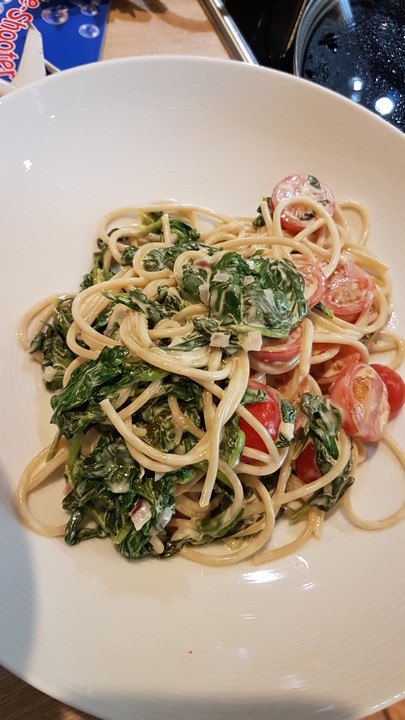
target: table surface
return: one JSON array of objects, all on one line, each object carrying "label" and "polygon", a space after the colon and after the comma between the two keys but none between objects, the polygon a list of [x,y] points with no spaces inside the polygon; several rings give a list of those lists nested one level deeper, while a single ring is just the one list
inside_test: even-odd
[{"label": "table surface", "polygon": [[[102,53],[102,60],[145,54],[179,54],[200,55],[216,57],[228,57],[228,53],[214,29],[198,0],[143,0],[139,2],[127,0],[112,0],[111,8]],[[0,720],[95,720],[90,715],[78,711],[43,694],[0,667]],[[390,708],[369,716],[366,720],[405,720],[405,700]]]}]

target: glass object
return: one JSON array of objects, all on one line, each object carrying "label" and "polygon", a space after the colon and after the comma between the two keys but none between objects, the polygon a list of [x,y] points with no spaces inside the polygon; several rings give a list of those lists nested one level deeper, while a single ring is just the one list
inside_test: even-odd
[{"label": "glass object", "polygon": [[297,33],[294,51],[294,70],[297,75],[333,90],[362,105],[386,120],[399,129],[405,132],[405,4],[403,0],[311,0],[304,14]]}]

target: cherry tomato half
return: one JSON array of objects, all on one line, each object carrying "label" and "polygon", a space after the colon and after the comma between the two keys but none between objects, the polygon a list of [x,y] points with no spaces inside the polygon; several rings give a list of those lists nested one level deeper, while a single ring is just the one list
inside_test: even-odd
[{"label": "cherry tomato half", "polygon": [[326,281],[326,292],[323,301],[325,305],[339,318],[357,317],[362,311],[371,306],[374,298],[375,286],[373,278],[351,261],[346,260],[338,264],[336,269]]},{"label": "cherry tomato half", "polygon": [[296,459],[294,465],[295,473],[303,483],[310,483],[320,478],[322,474],[317,465],[314,445],[312,441],[308,441],[298,457]]},{"label": "cherry tomato half", "polygon": [[[322,204],[328,215],[332,216],[335,210],[335,202],[333,194],[329,188],[315,177],[311,175],[298,174],[288,176],[280,181],[273,190],[271,196],[271,205],[273,210],[280,201],[289,198],[293,199],[299,197],[307,196],[314,201]],[[296,234],[306,227],[311,220],[313,220],[316,215],[311,207],[291,203],[282,213],[280,217],[282,227],[291,233]]]},{"label": "cherry tomato half", "polygon": [[387,390],[388,397],[388,401],[390,408],[389,419],[397,415],[402,408],[405,402],[405,384],[401,376],[397,372],[386,366],[381,364],[371,364],[371,366],[378,374],[384,383]]},{"label": "cherry tomato half", "polygon": [[[270,387],[251,379],[248,384],[249,388],[256,389],[260,389],[266,391],[267,399],[256,403],[245,405],[246,409],[260,422],[267,431],[273,440],[277,438],[281,421],[280,405],[276,394]],[[239,427],[245,433],[246,439],[245,445],[250,448],[265,452],[267,452],[266,446],[258,434],[243,418],[239,418]],[[243,458],[247,463],[252,461],[248,458]]]},{"label": "cherry tomato half", "polygon": [[308,302],[310,308],[312,308],[323,299],[326,291],[326,279],[319,264],[316,263],[303,256],[293,256],[290,258],[300,273],[304,276],[305,284],[304,296]]},{"label": "cherry tomato half", "polygon": [[266,364],[271,364],[277,362],[287,362],[295,357],[299,355],[302,339],[302,328],[300,324],[292,330],[291,330],[286,340],[277,340],[269,338],[264,338],[261,351],[250,351],[249,356]]},{"label": "cherry tomato half", "polygon": [[357,363],[349,366],[344,373],[340,373],[335,381],[331,386],[329,392],[330,400],[342,413],[342,428],[349,436],[366,441],[375,442],[381,439],[389,417],[389,407],[387,390],[383,381],[374,369],[369,365],[362,363]]}]

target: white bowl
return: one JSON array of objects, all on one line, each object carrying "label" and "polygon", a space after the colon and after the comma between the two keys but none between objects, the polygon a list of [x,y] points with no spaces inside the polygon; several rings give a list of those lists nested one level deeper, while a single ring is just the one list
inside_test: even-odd
[{"label": "white bowl", "polygon": [[[0,175],[2,264],[1,382],[0,583],[0,662],[33,685],[60,700],[106,719],[122,720],[205,719],[208,715],[218,720],[322,718],[360,718],[401,698],[405,692],[405,636],[404,589],[405,522],[376,534],[353,529],[338,511],[326,524],[323,540],[310,542],[301,553],[255,570],[248,562],[224,569],[204,568],[177,557],[167,561],[127,562],[100,540],[70,548],[61,540],[46,539],[25,530],[14,516],[12,496],[23,467],[50,436],[48,402],[38,374],[16,343],[16,324],[25,309],[45,295],[75,290],[90,264],[96,225],[101,215],[115,206],[171,198],[237,214],[254,214],[258,203],[281,177],[293,172],[310,172],[328,182],[339,199],[354,197],[369,208],[372,226],[371,246],[391,267],[395,305],[394,322],[400,333],[405,327],[403,172],[405,165],[405,137],[377,117],[341,97],[295,77],[236,62],[182,57],[141,57],[97,64],[52,76],[0,101],[0,131],[3,138]],[[403,479],[393,460],[378,450],[367,467],[369,513],[379,513],[378,483],[384,483],[386,503],[403,501]],[[404,419],[399,417],[390,428],[397,438],[404,437]]]}]

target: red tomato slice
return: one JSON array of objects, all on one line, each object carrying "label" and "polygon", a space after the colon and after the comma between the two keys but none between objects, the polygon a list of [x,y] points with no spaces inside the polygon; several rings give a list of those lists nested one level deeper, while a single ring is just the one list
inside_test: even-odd
[{"label": "red tomato slice", "polygon": [[302,339],[302,328],[299,324],[297,327],[291,330],[286,340],[276,340],[269,338],[263,338],[264,343],[260,351],[251,351],[248,355],[259,361],[267,364],[271,364],[277,362],[286,362],[298,356],[300,351]]},{"label": "red tomato slice", "polygon": [[405,402],[405,384],[401,376],[397,372],[386,366],[381,364],[371,364],[371,366],[378,374],[384,383],[387,390],[388,397],[388,401],[390,408],[389,419],[397,415],[402,408]]},{"label": "red tomato slice", "polygon": [[[329,188],[315,177],[311,175],[297,174],[299,175],[291,175],[281,180],[275,187],[272,192],[271,199],[271,205],[273,210],[280,201],[289,198],[294,198],[306,196],[310,197],[310,199],[323,205],[327,213],[332,216],[335,210],[335,202],[333,194]],[[294,234],[301,232],[316,215],[312,209],[303,205],[295,205],[291,203],[281,214],[281,223],[283,228]]]},{"label": "red tomato slice", "polygon": [[346,260],[340,263],[332,274],[327,280],[326,285],[326,292],[323,302],[337,317],[344,318],[355,317],[359,315],[362,311],[371,306],[374,298],[375,286],[373,278],[351,261]]},{"label": "red tomato slice", "polygon": [[314,445],[312,441],[309,441],[296,459],[294,465],[295,474],[305,483],[310,483],[320,478],[322,474],[317,465]]},{"label": "red tomato slice", "polygon": [[[267,431],[273,440],[277,438],[281,421],[280,405],[276,394],[270,387],[251,379],[248,384],[249,388],[256,389],[261,389],[265,391],[267,395],[267,399],[261,402],[245,405],[246,409],[260,422]],[[246,439],[245,446],[262,451],[267,452],[266,446],[258,434],[243,418],[239,418],[239,427],[245,433]],[[251,462],[250,458],[241,458],[247,462]]]},{"label": "red tomato slice", "polygon": [[[361,357],[359,352],[349,345],[342,346],[335,357],[320,364],[312,366],[312,373],[317,381],[319,386],[324,389],[330,386],[337,378],[340,374],[345,372],[350,365],[359,363]],[[327,346],[319,343],[319,352],[323,352]],[[316,352],[318,345],[313,345],[313,352]]]},{"label": "red tomato slice", "polygon": [[384,383],[374,369],[369,365],[362,363],[357,363],[349,366],[344,373],[339,374],[337,378],[330,388],[329,393],[331,402],[342,411],[342,428],[349,436],[366,441],[375,442],[381,439],[389,417],[389,407],[387,390]]},{"label": "red tomato slice", "polygon": [[325,294],[326,290],[326,279],[320,266],[303,256],[293,256],[290,258],[299,271],[304,276],[305,282],[305,288],[304,295],[308,302],[310,308],[313,308],[317,303],[321,301]]}]

